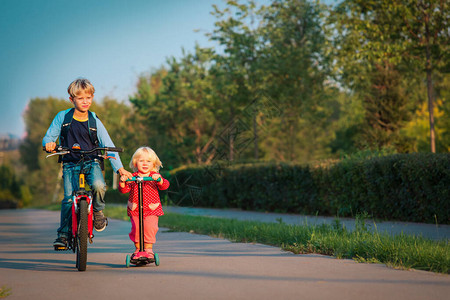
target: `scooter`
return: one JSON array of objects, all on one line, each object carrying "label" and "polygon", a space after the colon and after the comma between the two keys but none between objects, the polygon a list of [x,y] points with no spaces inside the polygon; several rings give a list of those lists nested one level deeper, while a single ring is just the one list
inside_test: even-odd
[{"label": "scooter", "polygon": [[[132,264],[137,266],[141,266],[153,263],[157,266],[159,266],[160,262],[158,253],[154,253],[153,257],[147,253],[144,249],[144,225],[143,218],[144,220],[143,213],[143,181],[154,181],[153,177],[142,177],[136,176],[126,181],[135,181],[138,185],[139,210],[139,243],[140,247],[139,252],[134,255],[130,254],[126,256],[126,267],[128,268]],[[158,178],[157,182],[161,181],[161,178]]]}]

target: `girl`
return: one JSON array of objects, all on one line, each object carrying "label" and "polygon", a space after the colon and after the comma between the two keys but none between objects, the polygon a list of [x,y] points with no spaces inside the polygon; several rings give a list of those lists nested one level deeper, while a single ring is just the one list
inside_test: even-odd
[{"label": "girl", "polygon": [[[154,181],[143,181],[143,206],[144,228],[144,248],[149,257],[153,257],[153,245],[156,241],[156,234],[158,230],[158,217],[164,214],[162,208],[159,196],[158,190],[166,190],[170,185],[169,181],[161,177],[158,170],[163,166],[155,151],[148,147],[141,147],[133,154],[130,165],[134,172],[132,175],[142,177],[152,177]],[[137,250],[133,254],[135,257],[139,252],[140,248],[139,241],[139,229],[138,184],[135,182],[126,182],[127,176],[120,176],[119,191],[122,193],[129,193],[127,213],[130,218],[132,226],[129,236],[134,243]],[[161,178],[161,181],[155,181]]]}]

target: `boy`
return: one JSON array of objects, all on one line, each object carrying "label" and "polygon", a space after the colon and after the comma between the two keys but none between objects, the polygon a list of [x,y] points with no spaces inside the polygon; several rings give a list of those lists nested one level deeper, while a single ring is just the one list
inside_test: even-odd
[{"label": "boy", "polygon": [[[94,113],[89,111],[91,105],[93,100],[95,89],[88,79],[77,79],[70,84],[68,88],[69,98],[74,106],[74,108],[59,112],[53,120],[44,137],[42,143],[48,153],[52,151],[57,147],[55,142],[58,137],[61,146],[72,148],[73,144],[78,144],[82,150],[88,150],[98,147],[115,147],[110,137],[103,124]],[[71,219],[72,193],[78,186],[77,180],[80,169],[76,164],[79,161],[80,155],[72,152],[61,157],[63,165],[64,195],[61,206],[61,213],[60,226],[57,231],[58,236],[53,245],[57,248],[63,247],[67,248],[67,239],[69,236],[69,228]],[[101,167],[103,161],[94,155],[91,160],[85,163],[85,165],[89,171],[86,177],[86,181],[89,185],[93,193],[94,227],[96,231],[103,231],[107,224],[107,220],[102,211],[105,206],[104,196],[106,190],[106,186]],[[113,170],[119,174],[128,178],[132,178],[132,174],[124,169],[119,156],[117,153],[113,154],[117,159],[110,159]]]}]

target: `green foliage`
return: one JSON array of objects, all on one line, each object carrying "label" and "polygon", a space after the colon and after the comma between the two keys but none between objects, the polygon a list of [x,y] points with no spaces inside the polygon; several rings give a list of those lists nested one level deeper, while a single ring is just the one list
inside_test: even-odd
[{"label": "green foliage", "polygon": [[[335,27],[338,34],[334,40],[336,57],[336,78],[343,86],[352,90],[365,103],[366,117],[366,124],[362,138],[363,144],[377,147],[389,145],[394,145],[400,153],[413,151],[412,139],[401,136],[400,130],[411,117],[411,112],[415,110],[417,105],[425,100],[423,95],[428,94],[429,127],[433,128],[434,87],[440,74],[448,72],[444,70],[448,65],[448,22],[450,18],[447,1],[417,1],[413,0],[393,1],[385,0],[377,1],[345,0],[338,5],[329,21]],[[434,137],[431,141],[434,150]]]},{"label": "green foliage", "polygon": [[17,178],[14,170],[11,166],[7,165],[0,165],[0,209],[21,207],[29,205],[31,200],[30,192],[27,186],[24,186],[23,182]]},{"label": "green foliage", "polygon": [[55,159],[45,159],[45,153],[42,149],[42,140],[51,122],[58,112],[70,108],[72,104],[67,100],[58,99],[51,97],[46,98],[37,98],[31,99],[23,115],[26,126],[26,136],[20,148],[21,163],[23,163],[27,170],[24,180],[26,185],[29,189],[28,194],[33,200],[33,205],[45,204],[50,203],[58,191],[55,189],[61,179],[59,172],[60,166],[56,163]]},{"label": "green foliage", "polygon": [[[446,153],[450,151],[450,100],[450,89],[447,88],[450,86],[450,74],[446,74],[442,79],[437,80],[436,99],[434,107],[435,128],[436,138],[436,151],[439,153]],[[412,152],[425,152],[429,151],[430,128],[429,127],[429,115],[428,108],[426,103],[422,103],[416,110],[413,115],[411,121],[408,122],[402,130],[402,135],[410,141],[409,146]]]},{"label": "green foliage", "polygon": [[[402,19],[396,6],[391,4],[391,1],[370,1],[348,0],[341,3],[334,12],[335,24],[338,34],[335,40],[338,73],[337,78],[346,86],[354,90],[362,102],[365,110],[364,116],[365,120],[360,137],[362,141],[361,145],[374,147],[395,146],[399,149],[404,148],[404,143],[399,135],[399,131],[410,116],[410,107],[408,103],[415,104],[417,100],[412,102],[406,86],[405,74],[400,72],[402,56],[406,51],[401,39],[399,30]],[[349,60],[350,55],[355,58]]]},{"label": "green foliage", "polygon": [[11,289],[5,286],[1,286],[3,287],[0,287],[0,298],[6,298],[6,297],[11,295],[12,293],[11,294]]},{"label": "green foliage", "polygon": [[331,75],[331,60],[329,49],[329,43],[330,33],[325,25],[327,13],[324,7],[312,1],[275,1],[272,6],[261,10],[263,21],[260,29],[263,42],[265,46],[261,51],[262,60],[260,66],[267,77],[264,87],[272,101],[278,105],[282,113],[279,118],[275,118],[267,125],[270,129],[268,136],[262,141],[266,159],[287,161],[304,162],[328,156],[330,151],[328,145],[334,137],[333,129],[339,109],[337,100],[338,93],[332,83],[328,80]]},{"label": "green foliage", "polygon": [[40,163],[43,160],[39,159],[42,155],[42,140],[51,122],[59,111],[67,109],[71,107],[71,103],[67,100],[56,99],[52,97],[46,98],[37,98],[31,99],[23,115],[26,127],[26,137],[21,146],[20,151],[22,161],[29,171],[38,170],[42,167]]},{"label": "green foliage", "polygon": [[178,205],[237,208],[252,210],[308,214],[332,215],[344,217],[354,217],[360,213],[366,212],[376,218],[416,222],[425,222],[434,223],[436,219],[439,223],[448,224],[450,219],[448,198],[450,182],[449,164],[450,158],[448,154],[435,155],[419,154],[398,154],[381,156],[377,154],[369,159],[356,157],[345,159],[337,163],[313,166],[278,163],[218,166],[216,168],[204,167],[185,168],[171,172],[170,181],[180,183],[171,187],[171,202]]},{"label": "green foliage", "polygon": [[153,147],[164,161],[169,161],[169,167],[191,162],[202,163],[209,158],[204,154],[215,135],[219,124],[216,120],[220,110],[217,99],[212,97],[212,77],[208,76],[207,65],[211,62],[211,50],[196,47],[194,54],[186,54],[178,61],[174,58],[168,60],[169,68],[167,72],[160,70],[151,75],[149,79],[141,78],[138,87],[138,93],[130,100],[134,107],[137,114],[150,133],[146,140],[149,146]]},{"label": "green foliage", "polygon": [[128,194],[124,194],[119,192],[118,190],[108,189],[105,194],[105,199],[107,199],[107,202],[110,203],[126,204],[128,200]]}]

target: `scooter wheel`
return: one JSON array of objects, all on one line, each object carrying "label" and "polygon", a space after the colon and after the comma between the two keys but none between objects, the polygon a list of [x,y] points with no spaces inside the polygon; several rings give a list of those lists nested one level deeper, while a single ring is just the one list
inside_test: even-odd
[{"label": "scooter wheel", "polygon": [[160,262],[158,253],[154,253],[154,255],[155,265],[158,266],[160,265]]},{"label": "scooter wheel", "polygon": [[130,264],[130,255],[127,255],[126,258],[126,267],[129,268]]}]

